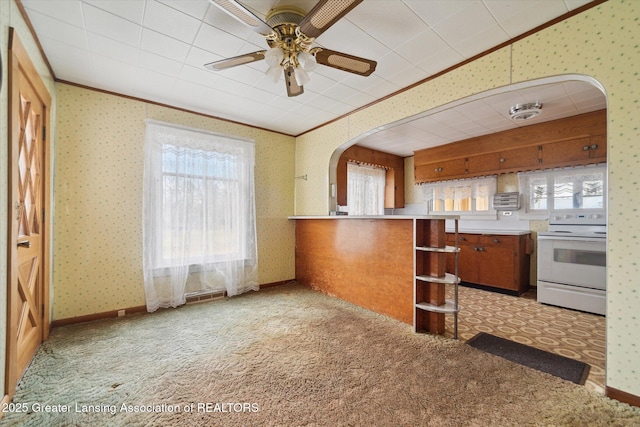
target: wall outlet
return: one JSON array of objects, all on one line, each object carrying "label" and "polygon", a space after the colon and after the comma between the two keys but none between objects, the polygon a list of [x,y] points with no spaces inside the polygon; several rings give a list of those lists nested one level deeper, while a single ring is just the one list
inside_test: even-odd
[{"label": "wall outlet", "polygon": [[124,317],[125,315],[125,311],[123,308],[122,310],[118,310],[118,317]]}]

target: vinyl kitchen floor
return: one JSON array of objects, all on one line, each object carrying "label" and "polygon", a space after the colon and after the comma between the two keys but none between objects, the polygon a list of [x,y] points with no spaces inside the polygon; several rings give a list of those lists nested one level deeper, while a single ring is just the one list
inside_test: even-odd
[{"label": "vinyl kitchen floor", "polygon": [[[541,304],[536,301],[536,290],[531,290],[519,297],[511,296],[489,291],[459,286],[459,304],[461,308],[458,318],[458,333],[460,341],[466,341],[481,331],[587,363],[591,366],[585,386],[604,394],[605,383],[605,317],[557,307]],[[453,336],[453,316],[446,316],[446,336]],[[453,290],[449,288],[447,298],[453,298]]]}]

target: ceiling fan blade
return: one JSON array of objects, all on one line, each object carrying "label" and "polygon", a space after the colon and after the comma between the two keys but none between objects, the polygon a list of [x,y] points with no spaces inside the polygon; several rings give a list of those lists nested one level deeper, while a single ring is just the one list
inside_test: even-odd
[{"label": "ceiling fan blade", "polygon": [[208,0],[213,4],[239,21],[265,37],[273,32],[272,28],[236,0]]},{"label": "ceiling fan blade", "polygon": [[300,30],[306,36],[314,38],[320,35],[364,0],[343,0],[339,1],[331,0],[319,0],[318,2],[304,18],[299,24]]},{"label": "ceiling fan blade", "polygon": [[374,72],[377,65],[376,61],[371,60],[327,49],[322,48],[317,52],[315,54],[316,62],[320,64],[345,71],[364,76],[368,76]]},{"label": "ceiling fan blade", "polygon": [[219,71],[223,70],[237,66],[242,65],[261,60],[265,58],[265,51],[258,51],[256,52],[250,53],[209,63],[205,64],[205,68],[215,71]]},{"label": "ceiling fan blade", "polygon": [[295,77],[295,72],[293,67],[289,67],[284,70],[285,82],[287,90],[287,95],[290,97],[301,95],[304,91],[303,86],[299,85]]}]

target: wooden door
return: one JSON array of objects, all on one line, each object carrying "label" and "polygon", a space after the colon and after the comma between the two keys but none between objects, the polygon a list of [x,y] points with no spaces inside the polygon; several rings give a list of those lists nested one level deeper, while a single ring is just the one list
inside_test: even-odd
[{"label": "wooden door", "polygon": [[8,289],[7,363],[6,368],[6,392],[11,396],[14,392],[18,380],[30,362],[38,347],[48,334],[49,325],[48,310],[48,238],[45,217],[45,208],[48,204],[48,191],[45,129],[48,119],[50,96],[14,32],[10,34],[9,94],[10,134],[9,153],[9,201],[11,209],[9,213],[9,241],[10,275]]}]

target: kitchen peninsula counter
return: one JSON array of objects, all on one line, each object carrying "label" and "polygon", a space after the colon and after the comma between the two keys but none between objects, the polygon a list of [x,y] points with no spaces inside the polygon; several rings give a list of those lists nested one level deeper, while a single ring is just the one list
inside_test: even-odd
[{"label": "kitchen peninsula counter", "polygon": [[297,281],[301,284],[409,324],[414,324],[414,288],[416,272],[416,237],[421,242],[426,234],[443,246],[446,240],[444,223],[448,219],[459,219],[453,216],[407,215],[366,216],[332,215],[328,216],[291,216],[296,222],[295,272]]}]

